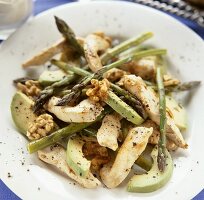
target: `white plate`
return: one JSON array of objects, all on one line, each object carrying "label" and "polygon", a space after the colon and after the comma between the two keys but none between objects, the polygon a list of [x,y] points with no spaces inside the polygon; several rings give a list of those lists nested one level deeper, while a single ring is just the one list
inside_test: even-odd
[{"label": "white plate", "polygon": [[[191,98],[185,98],[188,102],[189,124],[188,132],[184,134],[189,144],[189,150],[179,150],[175,158],[176,165],[172,179],[165,187],[153,193],[147,194],[127,193],[122,186],[116,189],[109,190],[104,188],[93,190],[84,189],[76,185],[70,180],[38,160],[36,155],[28,155],[26,148],[27,141],[16,130],[12,122],[9,108],[12,96],[15,90],[12,84],[13,79],[24,76],[26,72],[21,69],[21,63],[35,53],[57,40],[60,36],[56,29],[53,16],[56,15],[66,20],[75,31],[77,35],[84,35],[93,31],[100,30],[112,35],[130,37],[146,31],[153,31],[156,35],[149,43],[161,48],[167,48],[170,67],[183,81],[196,80],[203,80],[204,68],[204,43],[195,33],[174,19],[158,11],[140,5],[123,2],[96,2],[83,4],[75,3],[61,6],[43,13],[38,16],[31,22],[27,24],[10,37],[1,47],[0,52],[0,81],[1,101],[0,108],[1,112],[0,119],[0,177],[8,186],[12,190],[23,199],[50,199],[125,199],[141,199],[142,196],[146,199],[190,199],[198,193],[204,186],[204,161],[203,157],[204,147],[203,143],[204,139],[203,129],[204,111],[204,90],[203,86],[192,93]],[[12,177],[7,178],[9,172]],[[27,72],[32,73],[32,69]]]}]

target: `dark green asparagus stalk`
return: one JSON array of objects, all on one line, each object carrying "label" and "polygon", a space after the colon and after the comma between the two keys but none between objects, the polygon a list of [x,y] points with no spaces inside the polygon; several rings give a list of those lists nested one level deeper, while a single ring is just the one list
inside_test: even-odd
[{"label": "dark green asparagus stalk", "polygon": [[148,32],[143,34],[138,37],[139,36],[130,39],[123,42],[111,49],[110,49],[101,56],[101,61],[103,64],[107,63],[107,61],[124,51],[131,48],[132,47],[138,46],[139,45],[153,36],[153,33],[152,32]]},{"label": "dark green asparagus stalk", "polygon": [[182,83],[174,87],[170,86],[171,87],[165,87],[165,91],[168,92],[178,92],[185,91],[193,89],[197,87],[201,84],[201,81],[192,81],[188,82]]},{"label": "dark green asparagus stalk", "polygon": [[120,66],[125,63],[129,62],[134,59],[140,59],[140,58],[152,55],[159,55],[166,54],[166,50],[164,49],[152,49],[150,50],[149,50],[138,52],[133,55],[129,57],[124,58],[115,62],[105,66],[95,73],[93,74],[91,74],[85,77],[84,78],[80,83],[74,86],[70,94],[65,97],[67,98],[62,98],[58,103],[57,105],[62,106],[67,104],[80,96],[81,92],[81,90],[89,84],[92,79],[96,79],[99,80],[102,78],[104,73],[113,68],[116,68]]},{"label": "dark green asparagus stalk", "polygon": [[[201,84],[201,81],[191,81],[189,82],[185,82],[175,86],[165,86],[165,92],[178,92],[187,91],[193,89],[197,87]],[[150,86],[150,87],[156,91],[158,90],[157,86],[153,83],[148,81],[145,81],[146,85]]]},{"label": "dark green asparagus stalk", "polygon": [[37,151],[53,144],[61,140],[62,139],[72,135],[73,134],[79,132],[85,128],[86,128],[98,121],[102,120],[105,115],[110,113],[113,110],[110,108],[105,108],[103,112],[101,114],[94,122],[78,123],[72,123],[65,127],[56,131],[49,135],[40,139],[30,142],[27,147],[29,152],[29,153],[33,153]]},{"label": "dark green asparagus stalk", "polygon": [[35,102],[33,110],[34,110],[34,113],[36,113],[40,110],[39,109],[43,107],[43,106],[46,102],[55,92],[59,87],[63,87],[68,85],[72,82],[77,78],[77,75],[71,75],[67,76],[60,81],[54,83],[50,86],[47,87],[43,90],[41,92],[39,96]]},{"label": "dark green asparagus stalk", "polygon": [[166,163],[166,126],[166,106],[165,93],[163,81],[163,75],[162,75],[160,67],[158,67],[157,70],[156,80],[157,82],[159,97],[159,102],[160,120],[160,136],[158,144],[158,159],[157,157],[158,167],[159,169],[162,173],[165,169]]},{"label": "dark green asparagus stalk", "polygon": [[72,48],[77,51],[80,55],[84,56],[84,51],[81,45],[79,44],[73,31],[68,25],[66,22],[59,18],[55,16],[55,20],[57,27],[59,31],[66,39],[68,43],[69,46],[70,44]]}]

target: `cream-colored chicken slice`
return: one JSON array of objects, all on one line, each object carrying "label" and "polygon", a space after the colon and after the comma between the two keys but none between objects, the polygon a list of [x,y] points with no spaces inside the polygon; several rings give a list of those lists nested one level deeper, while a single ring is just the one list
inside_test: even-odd
[{"label": "cream-colored chicken slice", "polygon": [[101,60],[98,54],[99,52],[103,52],[107,50],[110,46],[110,42],[105,35],[101,33],[101,34],[94,33],[89,35],[85,38],[84,45],[85,56],[89,66],[92,71],[95,72],[102,68],[102,65]]},{"label": "cream-colored chicken slice", "polygon": [[52,97],[49,101],[47,105],[45,107],[49,112],[53,113],[56,117],[65,122],[74,122],[78,123],[85,122],[90,122],[95,121],[98,116],[100,115],[103,110],[103,107],[98,103],[92,101],[88,99],[86,99],[82,101],[77,105],[72,107],[70,106],[56,106],[57,102],[61,99],[57,97]]},{"label": "cream-colored chicken slice", "polygon": [[[142,103],[143,104],[146,111],[152,121],[159,125],[160,121],[159,104],[159,99],[155,93],[152,89],[147,87],[145,83],[142,79],[141,77],[138,77],[134,75],[125,75],[123,79],[123,83],[125,88],[131,93],[137,97]],[[167,124],[166,129],[167,133],[166,133],[168,138],[172,140],[177,146],[183,148],[187,148],[188,145],[186,143],[179,129],[175,124],[174,120],[169,116],[167,114]]]},{"label": "cream-colored chicken slice", "polygon": [[153,128],[153,132],[151,136],[150,135],[148,143],[153,144],[158,144],[159,139],[160,135],[159,127],[156,123],[151,120],[146,120],[145,122],[140,125],[147,128]]},{"label": "cream-colored chicken slice", "polygon": [[118,144],[117,140],[121,132],[121,123],[120,125],[121,116],[116,113],[112,114],[109,114],[107,115],[103,118],[101,127],[98,129],[97,136],[98,143],[102,146],[107,147],[113,150],[114,151],[118,148]]},{"label": "cream-colored chicken slice", "polygon": [[61,39],[51,46],[43,50],[38,54],[34,56],[30,59],[24,62],[22,65],[24,68],[31,67],[29,66],[41,65],[45,63],[53,57],[59,53],[63,51],[65,44],[66,46],[66,42],[65,38],[61,38]]},{"label": "cream-colored chicken slice", "polygon": [[[151,136],[149,138],[148,144],[149,143],[154,145],[159,143],[158,142],[160,137],[160,135],[159,126],[154,122],[151,120],[147,120],[142,124],[140,125],[147,128],[151,128],[151,127],[153,128],[153,132]],[[166,148],[171,151],[172,150],[176,150],[178,147],[173,141],[168,138],[166,140]]]},{"label": "cream-colored chicken slice", "polygon": [[58,169],[64,173],[69,177],[74,180],[82,186],[86,188],[95,188],[101,185],[101,182],[96,178],[95,178],[91,172],[88,173],[86,177],[82,177],[74,173],[74,172],[68,165],[66,159],[66,152],[64,148],[58,145],[57,146],[47,147],[46,149],[40,150],[38,151],[38,155],[39,159],[58,168]]},{"label": "cream-colored chicken slice", "polygon": [[123,69],[131,73],[141,77],[146,80],[154,79],[155,77],[156,70],[156,66],[158,61],[156,60],[158,59],[157,56],[147,56],[149,57],[145,57],[138,60],[134,60],[123,65],[122,68]]},{"label": "cream-colored chicken slice", "polygon": [[125,75],[129,73],[125,71],[117,68],[113,68],[104,73],[103,78],[105,78],[111,82],[112,82],[116,81],[120,79]]},{"label": "cream-colored chicken slice", "polygon": [[[32,66],[36,66],[44,64],[56,55],[63,52],[67,54],[69,50],[70,51],[73,51],[68,46],[65,38],[62,38],[54,44],[49,47],[44,49],[39,53],[26,61],[21,65],[25,68]],[[83,39],[79,37],[77,40],[82,46],[83,44]]]},{"label": "cream-colored chicken slice", "polygon": [[130,171],[132,166],[137,158],[139,157],[146,147],[149,138],[152,133],[153,129],[151,128],[139,127],[135,127],[130,130],[126,138],[118,152],[118,153],[112,166],[110,164],[106,165],[101,169],[100,174],[101,177],[104,184],[109,188],[114,188],[116,187],[126,178]]}]

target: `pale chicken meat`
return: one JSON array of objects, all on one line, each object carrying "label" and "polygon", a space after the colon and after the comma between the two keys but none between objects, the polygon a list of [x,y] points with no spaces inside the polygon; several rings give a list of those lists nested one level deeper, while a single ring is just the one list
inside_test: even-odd
[{"label": "pale chicken meat", "polygon": [[[154,122],[151,120],[147,120],[142,124],[140,125],[147,128],[153,128],[153,132],[151,136],[150,135],[148,143],[153,144],[153,145],[158,144],[160,136],[159,126]],[[171,151],[172,150],[176,150],[178,147],[173,141],[168,138],[166,140],[166,148]]]},{"label": "pale chicken meat", "polygon": [[122,69],[123,69],[131,73],[141,77],[146,80],[154,79],[155,77],[156,72],[157,58],[156,56],[147,56],[149,57],[145,57],[138,60],[132,60],[132,61],[127,63],[123,65]]},{"label": "pale chicken meat", "polygon": [[[45,64],[48,61],[56,55],[60,53],[64,54],[65,53],[67,54],[74,51],[67,45],[67,42],[65,38],[62,38],[54,44],[46,48],[39,53],[34,56],[23,63],[22,66],[25,68],[32,66],[37,66]],[[84,42],[82,38],[77,38],[77,40],[82,46]]]},{"label": "pale chicken meat", "polygon": [[152,133],[153,129],[152,128],[136,127],[131,129],[130,130],[121,147],[118,152],[114,162],[113,161],[113,165],[108,164],[103,167],[100,172],[100,175],[103,182],[108,188],[114,188],[116,187],[126,178],[130,171],[132,166],[137,159],[139,157],[146,147],[149,138]]},{"label": "pale chicken meat", "polygon": [[96,120],[96,119],[101,113],[104,109],[100,104],[92,101],[88,99],[85,99],[75,106],[56,106],[57,102],[61,99],[57,97],[52,97],[49,101],[47,105],[45,107],[49,112],[53,113],[56,117],[65,122],[74,122],[78,123],[85,122],[91,122]]},{"label": "pale chicken meat", "polygon": [[89,35],[85,38],[84,45],[85,56],[89,66],[92,71],[95,72],[102,68],[102,65],[99,53],[101,52],[105,52],[110,46],[110,38],[106,37],[103,33],[94,33]]},{"label": "pale chicken meat", "polygon": [[106,115],[102,121],[102,124],[100,128],[98,129],[97,136],[98,143],[102,146],[107,147],[113,150],[114,152],[118,147],[118,141],[117,143],[118,138],[121,133],[121,126],[120,122],[121,116],[116,113],[112,114],[110,114]]},{"label": "pale chicken meat", "polygon": [[23,63],[22,66],[26,68],[26,67],[41,65],[47,62],[48,61],[57,54],[63,51],[64,47],[66,44],[66,40],[63,38],[61,39],[51,46],[45,49],[38,54],[34,56],[28,60]]},{"label": "pale chicken meat", "polygon": [[[160,121],[159,104],[159,99],[158,97],[152,89],[147,87],[145,83],[142,79],[141,77],[138,77],[134,75],[125,75],[123,79],[123,83],[125,88],[131,93],[137,97],[142,103],[148,115],[152,121],[159,125]],[[175,124],[174,120],[169,116],[167,114],[167,124],[166,128],[167,132],[167,137],[173,141],[177,146],[183,148],[187,148],[188,145],[186,143],[179,129]]]},{"label": "pale chicken meat", "polygon": [[82,186],[86,188],[91,188],[89,189],[95,188],[101,185],[101,182],[96,178],[95,178],[91,172],[88,172],[87,176],[86,177],[82,177],[76,174],[75,173],[68,165],[66,159],[66,150],[62,147],[58,145],[53,146],[49,147],[48,147],[45,149],[38,151],[38,155],[39,159],[49,164],[54,166],[64,173],[69,177],[74,180]]}]

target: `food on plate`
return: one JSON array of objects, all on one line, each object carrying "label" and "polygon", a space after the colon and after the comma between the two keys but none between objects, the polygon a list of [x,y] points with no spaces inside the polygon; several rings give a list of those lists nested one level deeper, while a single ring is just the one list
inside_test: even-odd
[{"label": "food on plate", "polygon": [[[45,69],[37,79],[32,77],[16,79],[14,82],[18,91],[13,97],[11,104],[11,113],[16,126],[28,139],[28,149],[29,153],[37,152],[38,158],[49,165],[54,166],[85,188],[96,188],[103,184],[109,188],[114,188],[120,185],[124,180],[128,180],[127,191],[132,192],[152,192],[164,186],[170,179],[173,172],[173,160],[170,152],[180,148],[185,150],[188,146],[183,133],[187,127],[187,111],[176,99],[176,93],[193,89],[199,85],[199,81],[184,83],[169,73],[165,60],[167,50],[155,48],[145,45],[145,41],[153,37],[152,33],[148,32],[132,38],[113,46],[113,38],[102,32],[91,33],[84,37],[76,37],[71,28],[61,19],[55,17],[56,25],[63,37],[54,44],[23,63],[23,68],[38,67],[49,63],[49,68]],[[139,166],[143,173],[139,175],[138,168],[134,166]],[[128,181],[131,172],[135,173]]]}]

